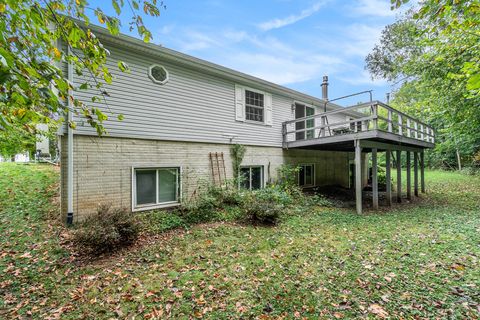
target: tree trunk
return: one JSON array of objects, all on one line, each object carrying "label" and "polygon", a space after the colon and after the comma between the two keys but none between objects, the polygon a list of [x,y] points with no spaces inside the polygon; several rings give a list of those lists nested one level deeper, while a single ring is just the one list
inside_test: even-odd
[{"label": "tree trunk", "polygon": [[461,161],[461,159],[460,154],[458,149],[456,149],[456,154],[458,166],[458,170],[462,170]]}]

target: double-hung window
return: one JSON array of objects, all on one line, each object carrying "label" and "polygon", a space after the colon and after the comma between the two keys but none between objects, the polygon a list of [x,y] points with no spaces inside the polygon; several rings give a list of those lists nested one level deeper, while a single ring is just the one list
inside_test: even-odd
[{"label": "double-hung window", "polygon": [[240,186],[245,189],[252,190],[259,189],[263,187],[263,167],[261,166],[250,166],[246,167],[241,167],[240,172]]},{"label": "double-hung window", "polygon": [[180,194],[180,167],[163,167],[161,168],[134,168],[133,173],[133,209],[138,209],[158,207],[175,204],[179,202]]},{"label": "double-hung window", "polygon": [[315,184],[315,180],[314,165],[312,164],[302,164],[301,166],[300,164],[300,169],[298,175],[298,182],[299,186],[303,187],[314,186]]},{"label": "double-hung window", "polygon": [[245,90],[245,112],[246,120],[251,121],[264,122],[264,94],[248,90]]}]

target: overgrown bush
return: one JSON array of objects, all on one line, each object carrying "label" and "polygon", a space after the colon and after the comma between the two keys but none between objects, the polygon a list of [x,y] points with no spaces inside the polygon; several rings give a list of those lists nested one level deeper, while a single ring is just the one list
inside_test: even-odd
[{"label": "overgrown bush", "polygon": [[73,233],[73,241],[78,245],[93,253],[99,253],[110,252],[119,247],[128,245],[132,243],[138,238],[140,227],[134,216],[124,208],[112,208],[111,205],[100,205],[96,213],[87,216],[86,218]]},{"label": "overgrown bush", "polygon": [[176,210],[176,213],[182,217],[188,224],[216,221],[235,220],[238,216],[238,210],[235,210],[235,207],[240,207],[244,200],[243,191],[237,189],[234,182],[228,182],[225,186],[219,187],[220,186],[207,185],[203,191],[202,189],[197,198],[191,200],[183,203],[181,207]]},{"label": "overgrown bush", "polygon": [[286,205],[290,204],[292,200],[286,192],[278,188],[272,188],[272,187],[249,192],[246,197],[246,200],[243,204],[243,208],[246,220],[250,222],[268,225],[272,225],[277,224],[281,217]]}]

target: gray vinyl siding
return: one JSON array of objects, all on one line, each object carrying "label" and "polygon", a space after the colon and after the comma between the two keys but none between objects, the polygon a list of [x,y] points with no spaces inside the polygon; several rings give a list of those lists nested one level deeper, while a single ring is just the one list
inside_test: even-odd
[{"label": "gray vinyl siding", "polygon": [[[229,136],[236,136],[233,142],[249,145],[270,146],[282,147],[282,122],[293,119],[294,115],[291,107],[294,99],[276,94],[272,95],[272,110],[273,126],[235,121],[235,82],[217,76],[206,74],[178,64],[174,64],[147,54],[106,44],[111,53],[107,64],[114,77],[113,84],[104,86],[110,96],[106,97],[106,103],[92,103],[91,98],[95,90],[78,90],[75,95],[89,105],[99,107],[110,117],[104,124],[109,136],[162,140],[222,143],[229,142]],[[169,82],[163,85],[154,84],[148,76],[148,69],[153,63],[162,65],[169,71]],[[82,117],[77,116],[73,119],[77,122],[76,134],[95,135],[95,131]],[[73,81],[75,86],[87,81],[93,82],[87,73],[81,77],[74,73]],[[130,66],[130,73],[122,73],[116,65],[120,59]],[[123,121],[116,120],[119,113],[124,115]],[[303,103],[310,104],[309,100]]]}]

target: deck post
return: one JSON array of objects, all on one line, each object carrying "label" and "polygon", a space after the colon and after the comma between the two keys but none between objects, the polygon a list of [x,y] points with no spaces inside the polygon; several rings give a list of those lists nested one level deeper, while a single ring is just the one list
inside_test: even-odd
[{"label": "deck post", "polygon": [[372,106],[373,116],[373,129],[376,130],[378,129],[378,105],[376,104]]},{"label": "deck post", "polygon": [[401,186],[401,150],[396,150],[396,160],[397,178],[397,202],[400,203],[401,203],[401,191],[402,193]]},{"label": "deck post", "polygon": [[372,151],[372,193],[373,205],[373,209],[377,210],[379,206],[378,199],[378,178],[377,157],[377,148],[373,148]]},{"label": "deck post", "polygon": [[425,187],[424,167],[424,151],[422,150],[420,154],[420,164],[421,186],[421,192],[424,193],[426,192]]},{"label": "deck post", "polygon": [[414,194],[417,198],[419,194],[418,191],[418,152],[414,152]]},{"label": "deck post", "polygon": [[355,140],[355,186],[356,206],[356,210],[358,214],[362,214],[362,180],[361,149],[360,142],[359,140]]},{"label": "deck post", "polygon": [[393,132],[392,114],[392,112],[389,108],[388,113],[388,132]]},{"label": "deck post", "polygon": [[411,128],[410,118],[407,118],[406,123],[407,137],[411,137],[411,131],[410,126]]},{"label": "deck post", "polygon": [[326,121],[325,116],[322,116],[321,119],[321,124],[320,135],[321,137],[325,137],[325,131],[326,127],[325,129]]},{"label": "deck post", "polygon": [[402,115],[400,114],[398,114],[398,134],[402,136],[403,136],[403,124]]},{"label": "deck post", "polygon": [[412,152],[408,151],[406,153],[406,167],[407,175],[406,179],[407,195],[407,199],[410,200],[411,200],[412,196],[411,198],[411,153]]},{"label": "deck post", "polygon": [[392,204],[392,197],[391,178],[391,152],[390,150],[386,150],[385,159],[386,157],[386,193],[387,203],[390,207]]}]

